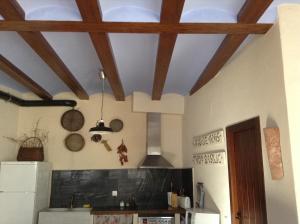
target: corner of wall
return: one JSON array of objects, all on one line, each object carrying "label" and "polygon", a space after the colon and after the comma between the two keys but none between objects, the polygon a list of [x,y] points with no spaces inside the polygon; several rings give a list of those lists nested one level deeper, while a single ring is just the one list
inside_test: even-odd
[{"label": "corner of wall", "polygon": [[0,133],[0,143],[1,147],[0,152],[0,161],[11,160],[16,160],[17,154],[18,145],[15,143],[5,138],[6,137],[10,137],[15,138],[19,135],[17,133],[18,127],[19,107],[11,103],[0,100],[0,115],[1,113],[0,121],[2,128],[1,126]]}]

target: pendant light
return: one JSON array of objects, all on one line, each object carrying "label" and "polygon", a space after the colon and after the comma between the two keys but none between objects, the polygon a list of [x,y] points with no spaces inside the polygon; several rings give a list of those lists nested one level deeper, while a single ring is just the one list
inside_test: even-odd
[{"label": "pendant light", "polygon": [[96,126],[91,128],[90,127],[89,133],[93,135],[100,135],[109,134],[113,132],[111,128],[110,127],[106,127],[103,118],[103,113],[104,95],[104,88],[105,76],[103,70],[101,70],[99,75],[102,82],[102,86],[101,101],[101,117],[99,121],[97,121]]}]

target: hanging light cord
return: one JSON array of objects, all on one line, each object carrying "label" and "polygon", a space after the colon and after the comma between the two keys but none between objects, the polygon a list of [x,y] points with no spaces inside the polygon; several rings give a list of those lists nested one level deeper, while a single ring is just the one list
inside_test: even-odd
[{"label": "hanging light cord", "polygon": [[105,77],[103,73],[103,71],[100,72],[100,77],[102,81],[102,92],[101,107],[101,120],[103,120],[103,111],[104,97],[104,83]]},{"label": "hanging light cord", "polygon": [[104,101],[104,95],[105,79],[105,75],[103,71],[104,70],[100,70],[99,72],[100,80],[102,85],[101,98],[101,120],[98,120],[95,127],[90,128],[89,132],[93,135],[98,135],[102,136],[104,134],[112,133],[112,129],[110,127],[106,127],[103,120]]}]

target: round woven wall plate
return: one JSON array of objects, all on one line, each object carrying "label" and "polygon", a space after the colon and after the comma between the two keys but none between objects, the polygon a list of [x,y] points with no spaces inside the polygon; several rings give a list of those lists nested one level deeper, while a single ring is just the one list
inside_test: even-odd
[{"label": "round woven wall plate", "polygon": [[73,152],[77,152],[83,149],[84,145],[85,145],[85,141],[82,135],[75,133],[71,133],[73,134],[69,134],[65,139],[65,145],[67,149]]},{"label": "round woven wall plate", "polygon": [[109,125],[110,127],[113,131],[114,132],[118,132],[122,130],[123,128],[123,121],[119,119],[113,119],[110,123]]},{"label": "round woven wall plate", "polygon": [[64,113],[61,118],[61,124],[63,128],[69,131],[73,131],[72,132],[80,130],[83,127],[84,123],[84,118],[83,114],[79,111],[74,109],[70,110],[69,110]]}]

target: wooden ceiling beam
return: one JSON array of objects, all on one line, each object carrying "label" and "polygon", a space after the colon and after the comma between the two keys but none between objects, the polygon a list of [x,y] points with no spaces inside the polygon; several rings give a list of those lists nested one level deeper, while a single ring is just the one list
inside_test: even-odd
[{"label": "wooden ceiling beam", "polygon": [[[115,60],[109,37],[107,33],[101,32],[98,33],[94,32],[90,32],[89,34],[97,54],[102,65],[106,76],[116,99],[116,100],[121,101],[125,101],[125,95]],[[90,22],[97,23],[101,24],[102,22],[101,10],[97,0],[76,0],[76,2],[84,22]]]},{"label": "wooden ceiling beam", "polygon": [[[30,32],[18,31],[18,33],[25,41],[49,66],[68,87],[81,99],[88,99],[89,97],[87,93],[75,78],[72,74],[67,67],[59,57],[41,33],[37,31],[35,32]],[[6,20],[15,21],[15,20],[20,21],[24,21],[24,14],[25,14],[19,4],[14,0],[2,0],[0,3],[0,13]]]},{"label": "wooden ceiling beam", "polygon": [[[234,35],[227,35],[208,64],[201,74],[200,76],[190,91],[190,95],[194,94],[197,91],[207,83],[214,77],[216,76],[221,69],[236,51],[246,38],[247,38],[248,34],[236,34]],[[238,15],[238,23],[256,23],[266,10],[272,2],[274,0],[247,0],[241,9]]]},{"label": "wooden ceiling beam", "polygon": [[225,39],[224,39],[214,55],[205,68],[197,81],[193,87],[190,91],[190,95],[191,95],[197,91],[212,79],[221,69],[224,65],[234,53],[245,39],[248,36],[243,34],[241,35],[226,35]]},{"label": "wooden ceiling beam", "polygon": [[160,19],[160,23],[165,24],[176,24],[180,22],[180,20],[182,12],[184,6],[185,0],[163,0],[161,7]]},{"label": "wooden ceiling beam", "polygon": [[[176,41],[177,37],[177,34],[165,33],[161,33],[159,37],[158,50],[157,49],[156,63],[152,93],[152,100],[160,100],[162,95],[168,71]],[[162,4],[160,20],[160,24],[179,24],[185,0],[163,0]]]},{"label": "wooden ceiling beam", "polygon": [[25,18],[25,13],[18,3],[17,1],[13,0],[12,1],[6,0],[1,0],[0,3],[0,11],[2,16],[5,17],[9,17],[8,20],[15,20],[13,21],[24,20]]},{"label": "wooden ceiling beam", "polygon": [[101,13],[100,7],[97,0],[87,0],[89,1],[83,0],[76,0],[76,3],[81,14],[82,18],[84,22],[95,22],[97,23],[102,22],[102,11]]},{"label": "wooden ceiling beam", "polygon": [[0,31],[25,31],[62,32],[79,32],[102,33],[154,33],[193,34],[264,34],[271,28],[272,24],[257,24],[247,23],[243,24],[235,23],[188,23],[170,24],[166,24],[147,22],[104,22],[100,23],[75,21],[4,21],[0,21]]},{"label": "wooden ceiling beam", "polygon": [[256,23],[259,19],[264,13],[273,1],[274,0],[247,0],[239,12],[237,19],[238,23]]},{"label": "wooden ceiling beam", "polygon": [[58,76],[72,91],[78,98],[83,99],[90,99],[87,93],[73,75],[51,46],[40,32],[18,32],[27,43],[42,59]]},{"label": "wooden ceiling beam", "polygon": [[15,66],[3,56],[0,53],[0,69],[6,74],[19,83],[28,89],[41,98],[47,100],[51,100],[53,96],[49,93],[47,91],[34,81],[27,75],[18,68]]}]

